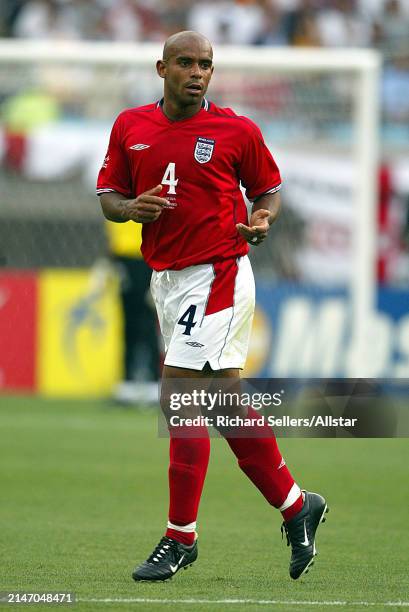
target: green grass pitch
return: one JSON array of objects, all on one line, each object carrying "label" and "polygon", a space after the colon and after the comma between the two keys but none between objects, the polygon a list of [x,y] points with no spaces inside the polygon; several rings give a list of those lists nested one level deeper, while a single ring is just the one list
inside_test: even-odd
[{"label": "green grass pitch", "polygon": [[[212,455],[199,516],[199,560],[187,572],[181,571],[171,582],[135,584],[130,577],[134,564],[146,558],[163,533],[167,511],[167,466],[168,440],[157,438],[157,416],[150,411],[121,409],[99,401],[59,401],[0,397],[0,591],[74,591],[81,601],[69,610],[102,610],[290,610],[369,609],[395,609],[386,603],[401,601],[401,607],[409,606],[409,517],[408,440],[306,439],[280,440],[281,449],[300,486],[325,494],[330,508],[327,522],[320,528],[317,540],[318,556],[313,569],[305,578],[295,582],[288,577],[289,550],[281,539],[279,513],[270,508],[242,474],[223,439],[212,440]],[[58,606],[34,606],[34,610],[54,609]]]}]

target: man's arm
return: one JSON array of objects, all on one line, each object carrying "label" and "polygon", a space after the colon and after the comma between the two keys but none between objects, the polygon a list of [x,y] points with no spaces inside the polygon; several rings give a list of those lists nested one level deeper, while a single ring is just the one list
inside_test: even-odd
[{"label": "man's arm", "polygon": [[281,207],[281,196],[279,191],[273,193],[268,193],[255,200],[252,210],[252,215],[257,211],[263,209],[269,211],[269,217],[268,222],[270,226],[276,221],[280,213]]},{"label": "man's arm", "polygon": [[279,215],[281,207],[281,199],[279,191],[271,194],[265,194],[255,200],[253,205],[252,212],[248,226],[241,224],[237,224],[238,231],[248,242],[257,246],[265,240],[270,227],[277,219]]},{"label": "man's arm", "polygon": [[174,207],[167,199],[158,196],[162,189],[162,184],[157,186],[141,194],[136,199],[127,199],[121,194],[117,192],[109,192],[101,194],[100,201],[104,216],[111,221],[121,223],[129,221],[133,221],[141,223],[149,223],[157,220],[162,212],[163,208]]}]

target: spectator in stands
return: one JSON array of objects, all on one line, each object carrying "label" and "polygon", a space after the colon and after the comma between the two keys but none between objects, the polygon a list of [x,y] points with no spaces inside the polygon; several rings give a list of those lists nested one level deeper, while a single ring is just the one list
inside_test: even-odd
[{"label": "spectator in stands", "polygon": [[162,4],[159,15],[163,33],[162,40],[179,31],[187,30],[187,20],[188,10],[191,4],[190,0],[168,0]]},{"label": "spectator in stands", "polygon": [[383,45],[384,34],[382,24],[378,19],[374,19],[371,24],[370,42],[370,46],[377,50],[381,50]]},{"label": "spectator in stands", "polygon": [[394,54],[406,52],[407,55],[409,51],[409,16],[403,12],[401,4],[398,0],[386,0],[384,8],[384,13],[382,19],[383,41],[383,49],[385,52]]},{"label": "spectator in stands", "polygon": [[259,40],[264,31],[264,21],[265,15],[262,4],[255,0],[230,0],[219,4],[212,2],[205,5],[195,3],[189,13],[187,22],[190,29],[202,32],[204,35],[220,44],[254,44]]},{"label": "spectator in stands", "polygon": [[288,44],[286,33],[283,22],[283,12],[279,9],[277,5],[270,0],[259,0],[259,4],[262,8],[264,13],[263,18],[263,25],[259,37],[254,40],[255,44],[258,44],[272,46],[283,46]]},{"label": "spectator in stands", "polygon": [[391,120],[395,123],[399,123],[407,126],[409,123],[409,59],[407,55],[398,56],[387,64],[384,69],[381,88],[381,98],[384,115],[389,121]]},{"label": "spectator in stands", "polygon": [[205,3],[193,2],[191,7],[188,12],[187,17],[187,25],[188,29],[201,32],[207,37],[216,43],[220,43],[223,41],[223,37],[220,26],[220,20],[223,13],[226,10],[229,3],[225,2],[219,2],[216,0],[209,0]]},{"label": "spectator in stands", "polygon": [[115,41],[142,41],[144,38],[141,20],[138,13],[136,4],[131,0],[116,0],[110,3],[110,5],[107,9],[105,15],[105,21],[108,38]]},{"label": "spectator in stands", "polygon": [[8,37],[12,35],[15,19],[16,21],[17,17],[25,2],[25,0],[3,0],[0,4],[0,37]]},{"label": "spectator in stands", "polygon": [[219,44],[249,44],[346,47],[351,46],[366,46],[376,38],[378,48],[394,54],[409,38],[409,2],[404,3],[400,0],[208,0],[204,3],[193,0],[3,0],[0,4],[0,32],[24,38],[41,39],[95,39],[137,41],[159,41],[175,31],[187,28],[200,31]]},{"label": "spectator in stands", "polygon": [[60,6],[61,16],[64,21],[70,23],[75,30],[80,33],[80,39],[92,40],[105,38],[105,29],[101,27],[103,23],[104,8],[95,0],[85,2],[82,0],[64,0],[64,4]]},{"label": "spectator in stands", "polygon": [[284,11],[283,18],[283,27],[287,44],[298,46],[319,46],[321,42],[318,33],[316,19],[316,13],[313,0],[300,0],[297,5],[290,10]]},{"label": "spectator in stands", "polygon": [[317,13],[313,0],[301,0],[299,7],[296,9],[287,13],[285,20],[285,25],[287,33],[287,37],[290,44],[296,46],[321,46],[321,41],[318,30],[317,19]]},{"label": "spectator in stands", "polygon": [[29,0],[20,10],[14,23],[13,31],[14,35],[21,38],[40,39],[77,39],[81,38],[81,33],[78,28],[77,24],[72,22],[65,10],[64,6],[59,4],[58,0]]},{"label": "spectator in stands", "polygon": [[319,11],[317,18],[317,22],[319,34],[323,46],[332,47],[346,47],[367,46],[370,38],[370,25],[369,21],[365,21],[359,11],[356,0],[333,0],[326,7]]},{"label": "spectator in stands", "polygon": [[263,31],[264,19],[265,15],[262,6],[255,0],[234,0],[230,5],[222,16],[220,23],[224,38],[224,42],[228,44],[254,44],[259,38]]}]

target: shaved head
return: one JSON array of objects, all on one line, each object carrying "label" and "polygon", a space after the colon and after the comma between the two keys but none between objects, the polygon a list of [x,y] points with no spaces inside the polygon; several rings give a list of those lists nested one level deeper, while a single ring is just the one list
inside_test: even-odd
[{"label": "shaved head", "polygon": [[200,111],[206,92],[214,70],[213,63],[213,52],[211,44],[208,39],[201,34],[194,31],[182,31],[171,36],[166,40],[163,51],[163,57],[156,62],[157,73],[164,81],[164,87],[163,110],[166,115],[173,120],[189,117]]},{"label": "shaved head", "polygon": [[181,49],[193,45],[195,46],[199,44],[202,47],[207,47],[210,57],[213,57],[213,50],[210,42],[206,37],[199,33],[194,31],[181,31],[169,37],[164,44],[163,55],[163,60],[167,61],[171,57],[178,54]]}]

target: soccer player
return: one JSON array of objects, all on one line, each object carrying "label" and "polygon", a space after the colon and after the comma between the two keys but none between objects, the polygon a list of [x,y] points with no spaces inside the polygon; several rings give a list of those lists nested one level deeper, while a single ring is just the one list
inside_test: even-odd
[{"label": "soccer player", "polygon": [[[162,58],[156,64],[157,73],[164,81],[164,95],[161,101],[141,107],[122,111],[113,127],[106,157],[98,178],[97,190],[105,217],[111,221],[143,223],[142,254],[153,270],[151,287],[166,348],[162,379],[165,386],[180,379],[225,379],[234,384],[245,362],[254,307],[254,281],[248,257],[248,243],[257,246],[263,242],[280,209],[280,174],[257,126],[248,119],[208,101],[205,95],[214,70],[212,46],[206,38],[196,32],[179,32],[165,42]],[[288,543],[291,547],[290,574],[294,580],[309,570],[316,553],[315,533],[327,509],[326,501],[320,495],[301,490],[294,480],[278,448],[274,434],[268,426],[254,425],[246,429],[246,435],[225,436],[243,471],[271,505],[281,512]],[[165,580],[196,560],[198,554],[196,520],[210,452],[207,428],[199,425],[183,435],[179,428],[170,426],[169,511],[166,532],[147,560],[134,569],[134,580]],[[253,204],[249,222],[239,183],[245,187],[247,197]],[[161,399],[162,410],[168,415],[166,392]],[[248,417],[258,416],[250,407]]]}]

